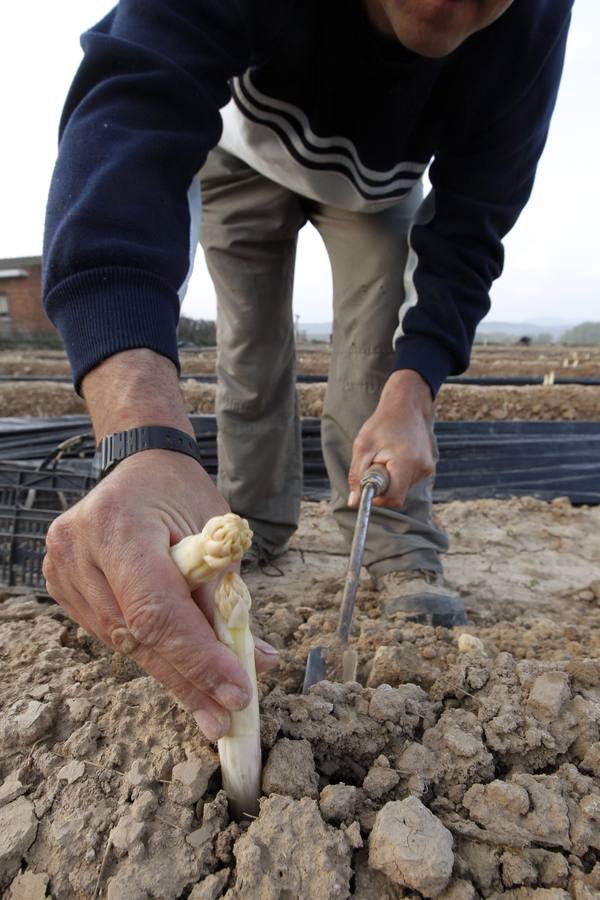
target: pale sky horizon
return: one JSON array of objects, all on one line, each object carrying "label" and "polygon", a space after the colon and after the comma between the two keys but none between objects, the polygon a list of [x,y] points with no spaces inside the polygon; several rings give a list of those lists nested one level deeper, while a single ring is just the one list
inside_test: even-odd
[{"label": "pale sky horizon", "polygon": [[[600,143],[600,117],[598,101],[600,94],[600,8],[595,0],[576,0],[563,79],[546,150],[539,167],[531,201],[505,242],[506,260],[504,275],[493,287],[491,321],[527,322],[533,319],[554,318],[573,322],[600,321],[600,254],[597,248],[597,207],[600,202],[600,174],[592,157]],[[79,34],[103,16],[113,4],[104,0],[56,0],[51,4],[40,4],[38,0],[22,0],[4,5],[0,13],[1,32],[5,38],[0,59],[0,82],[3,86],[2,118],[5,128],[1,146],[0,189],[0,258],[38,255],[41,251],[44,205],[55,156],[58,121],[66,93],[81,56]],[[331,278],[328,260],[319,236],[310,225],[300,233],[293,309],[302,323],[331,321]],[[215,296],[200,250],[182,313],[207,320],[215,317]]]}]

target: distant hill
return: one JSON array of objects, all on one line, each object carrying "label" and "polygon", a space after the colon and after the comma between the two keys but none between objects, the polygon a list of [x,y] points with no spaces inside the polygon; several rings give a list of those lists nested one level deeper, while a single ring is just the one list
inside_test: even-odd
[{"label": "distant hill", "polygon": [[[526,335],[533,337],[543,334],[551,334],[554,339],[558,338],[570,328],[579,322],[551,317],[542,317],[533,321],[527,322],[501,322],[484,320],[478,328],[477,335],[480,340],[486,336],[504,336],[518,338]],[[328,340],[332,332],[332,322],[310,323],[304,323],[301,319],[298,325],[300,332],[304,332],[309,340]]]},{"label": "distant hill", "polygon": [[526,335],[534,337],[540,334],[551,334],[554,339],[559,338],[562,334],[576,323],[566,320],[546,318],[529,322],[499,322],[484,320],[478,328],[477,334],[480,338],[485,335],[508,335],[517,338]]},{"label": "distant hill", "polygon": [[298,324],[299,331],[306,334],[306,335],[309,340],[322,340],[329,341],[332,332],[333,326],[331,322],[319,323],[305,323],[300,320]]}]

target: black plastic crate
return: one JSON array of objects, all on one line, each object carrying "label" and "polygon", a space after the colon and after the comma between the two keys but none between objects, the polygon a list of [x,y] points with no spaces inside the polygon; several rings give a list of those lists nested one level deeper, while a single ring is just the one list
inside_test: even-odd
[{"label": "black plastic crate", "polygon": [[34,508],[62,512],[74,504],[94,486],[95,480],[89,472],[85,473],[77,472],[62,468],[46,469],[20,463],[0,462],[0,507]]},{"label": "black plastic crate", "polygon": [[33,591],[39,593],[46,593],[45,581],[42,572],[42,563],[45,552],[45,540],[49,526],[58,513],[46,510],[37,510],[0,506],[0,588],[8,589],[17,593]]},{"label": "black plastic crate", "polygon": [[51,522],[61,513],[73,505],[93,487],[96,481],[90,474],[70,471],[66,469],[39,469],[25,463],[0,463],[0,588],[21,592],[26,591],[45,592],[45,583],[42,572],[42,561],[44,556],[46,535]]}]

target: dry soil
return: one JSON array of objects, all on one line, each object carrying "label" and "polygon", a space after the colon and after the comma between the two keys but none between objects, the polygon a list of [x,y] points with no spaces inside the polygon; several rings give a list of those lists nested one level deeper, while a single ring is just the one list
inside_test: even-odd
[{"label": "dry soil", "polygon": [[[529,347],[513,345],[476,345],[473,351],[470,368],[466,374],[473,376],[541,376],[554,372],[556,376],[574,377],[579,376],[600,378],[600,346],[570,347],[555,345],[534,345]],[[11,375],[69,375],[70,371],[64,352],[56,350],[48,351],[21,350],[0,352],[0,374]],[[297,372],[304,374],[326,374],[329,366],[330,350],[327,345],[299,345],[297,353]],[[206,349],[196,352],[182,351],[180,355],[183,374],[209,374],[215,372],[215,349]]]},{"label": "dry soil", "polygon": [[0,888],[9,899],[109,897],[113,900],[208,900],[306,900],[441,897],[448,900],[494,897],[586,900],[600,896],[600,508],[572,508],[565,500],[548,504],[527,500],[450,503],[437,509],[453,540],[446,571],[465,596],[471,624],[459,630],[479,640],[469,641],[457,633],[382,615],[379,596],[364,575],[351,640],[360,653],[359,685],[320,684],[306,698],[299,694],[306,652],[311,645],[332,638],[346,559],[326,504],[304,504],[301,528],[279,569],[248,578],[255,600],[255,631],[281,648],[281,669],[261,682],[262,737],[265,761],[261,810],[257,820],[229,821],[214,750],[199,734],[192,718],[128,660],[112,654],[70,623],[58,608],[34,597],[6,598],[0,604]]},{"label": "dry soil", "polygon": [[[567,385],[519,387],[488,387],[445,385],[440,392],[435,413],[439,421],[524,419],[545,420],[598,420],[600,416],[600,387]],[[69,384],[45,382],[0,383],[0,416],[54,416],[85,413],[85,404]],[[188,413],[214,413],[216,386],[190,382],[181,384]],[[322,413],[325,390],[323,383],[297,385],[301,415],[319,417]]]},{"label": "dry soil", "polygon": [[[441,420],[489,420],[508,419],[597,420],[600,415],[600,387],[562,385],[522,387],[487,387],[447,385],[441,389],[437,404],[437,417]],[[533,376],[546,375],[600,377],[600,348],[589,348],[495,346],[475,348],[468,375]],[[79,414],[86,411],[84,404],[69,384],[40,382],[0,383],[0,416]],[[0,375],[70,375],[67,360],[60,351],[0,351]],[[181,384],[188,413],[214,413],[215,385],[187,382]],[[327,372],[330,354],[327,347],[312,349],[300,347],[298,351],[298,372],[305,374],[323,374]],[[321,416],[325,391],[325,383],[298,385],[301,415]],[[215,350],[181,353],[182,374],[209,374],[215,371]]]},{"label": "dry soil", "polygon": [[[0,598],[0,895],[13,900],[108,898],[112,900],[243,900],[324,900],[353,897],[363,900],[432,897],[454,900],[505,897],[515,900],[593,900],[600,890],[600,508],[574,508],[561,499],[550,504],[528,499],[446,504],[436,511],[452,536],[446,571],[465,598],[470,624],[454,632],[382,614],[381,598],[364,575],[351,640],[359,652],[359,685],[320,684],[305,698],[300,692],[307,649],[333,639],[347,556],[325,504],[304,504],[300,531],[279,567],[248,578],[255,600],[254,631],[280,648],[282,666],[260,684],[264,771],[261,810],[257,820],[231,821],[222,791],[215,748],[201,737],[191,717],[135,665],[95,642],[46,600],[30,596]],[[598,418],[597,388],[449,388],[440,393],[438,418]],[[475,352],[470,374],[599,374],[600,352],[554,348],[483,348]],[[57,414],[83,411],[70,387],[47,383],[0,386],[1,415]],[[0,372],[55,375],[69,371],[62,354],[0,354]],[[189,384],[185,389],[189,411],[212,412],[214,388]],[[323,385],[300,387],[304,415],[320,414]],[[184,354],[184,372],[213,372],[214,353]],[[300,372],[326,372],[327,351],[299,353]]]}]

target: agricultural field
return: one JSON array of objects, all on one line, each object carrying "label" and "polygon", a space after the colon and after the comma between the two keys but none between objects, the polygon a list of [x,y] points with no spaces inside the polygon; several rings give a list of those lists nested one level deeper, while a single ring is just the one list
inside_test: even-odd
[{"label": "agricultural field", "polygon": [[[545,420],[600,420],[600,385],[554,383],[523,386],[503,385],[485,386],[449,383],[441,389],[435,414],[440,421],[524,419]],[[0,416],[52,416],[78,414],[85,412],[84,401],[75,394],[69,382],[2,380],[11,377],[69,379],[69,368],[65,355],[57,351],[0,351]],[[600,379],[600,348],[575,348],[550,345],[539,347],[481,347],[475,349],[472,364],[466,375],[470,377],[507,377],[542,378],[551,374],[554,379]],[[189,413],[210,413],[214,411],[216,385],[184,379],[182,387]],[[215,350],[181,353],[182,376],[211,376],[215,370]],[[298,374],[311,376],[326,375],[329,363],[329,352],[325,349],[299,349],[298,356]],[[297,384],[301,414],[307,416],[321,416],[326,383]]]},{"label": "agricultural field", "polygon": [[[0,593],[0,895],[12,900],[107,898],[114,900],[325,900],[352,897],[360,900],[509,898],[513,900],[591,900],[600,896],[600,506],[575,506],[560,496],[550,502],[516,496],[506,500],[478,499],[436,504],[436,514],[450,535],[446,574],[464,597],[469,623],[452,631],[385,614],[367,575],[361,581],[350,642],[359,654],[358,684],[323,683],[301,696],[306,652],[334,634],[347,559],[326,502],[304,502],[300,528],[277,572],[253,574],[247,580],[254,599],[254,633],[280,648],[281,666],[260,680],[264,795],[259,816],[232,822],[221,787],[216,748],[201,737],[191,716],[134,664],[91,639],[44,595]],[[600,387],[591,385],[476,386],[452,384],[442,388],[436,412],[439,420],[600,420]],[[481,347],[475,351],[470,376],[600,377],[600,348]],[[0,416],[59,415],[84,411],[69,385],[50,381],[0,382]],[[0,375],[60,376],[68,373],[64,356],[1,353]],[[189,382],[183,385],[189,412],[212,412],[214,385]],[[327,371],[327,350],[301,350],[298,371],[316,376]],[[298,385],[304,415],[320,416],[323,384]],[[183,374],[212,374],[215,353],[183,354]]]}]

